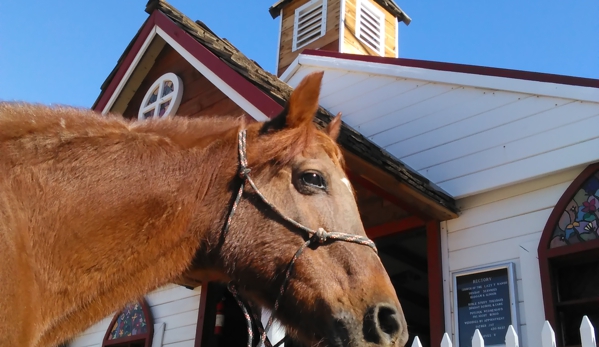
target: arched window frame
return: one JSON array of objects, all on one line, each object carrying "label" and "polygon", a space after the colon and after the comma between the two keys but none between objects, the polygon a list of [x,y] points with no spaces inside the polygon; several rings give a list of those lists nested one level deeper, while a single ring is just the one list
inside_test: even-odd
[{"label": "arched window frame", "polygon": [[[138,112],[138,120],[144,120],[150,118],[158,118],[167,117],[175,114],[181,102],[183,94],[183,82],[181,78],[172,72],[169,72],[159,77],[151,86],[146,93],[143,99]],[[170,93],[163,95],[164,89],[164,85],[167,81],[172,83],[172,90]],[[168,101],[168,104],[163,115],[160,115],[161,106]],[[150,100],[155,90],[157,92],[156,99],[152,101]],[[151,115],[146,117],[149,112]]]},{"label": "arched window frame", "polygon": [[[549,321],[553,327],[559,327],[557,319],[556,296],[551,266],[551,261],[565,258],[572,255],[596,251],[599,252],[599,239],[591,240],[558,247],[550,248],[550,245],[555,227],[559,221],[563,213],[567,206],[586,181],[599,170],[599,162],[588,166],[569,186],[557,202],[543,230],[538,249],[538,253],[545,317]],[[558,328],[556,332],[560,341],[562,332],[562,331]],[[559,341],[557,345],[562,345]]]},{"label": "arched window frame", "polygon": [[109,339],[110,334],[112,329],[118,318],[123,312],[123,310],[116,313],[110,323],[102,341],[102,347],[107,347],[144,339],[144,347],[151,347],[152,345],[154,330],[154,326],[153,317],[150,309],[144,297],[136,301],[136,302],[140,304],[146,320],[147,328],[147,333],[110,340]]}]

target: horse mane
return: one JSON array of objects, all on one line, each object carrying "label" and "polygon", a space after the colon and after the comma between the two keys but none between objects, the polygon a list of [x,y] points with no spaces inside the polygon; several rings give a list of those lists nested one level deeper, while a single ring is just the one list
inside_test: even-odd
[{"label": "horse mane", "polygon": [[[323,149],[328,156],[333,160],[335,164],[344,167],[343,157],[340,149],[334,141],[322,131],[318,131],[314,125],[286,130],[281,131],[274,135],[276,137],[266,144],[257,148],[260,152],[263,159],[274,162],[272,164],[279,166],[285,166],[294,158],[299,155],[305,154],[312,144],[316,145]],[[287,150],[281,152],[281,148],[286,148]],[[265,162],[261,161],[258,165]]]},{"label": "horse mane", "polygon": [[103,116],[92,110],[80,108],[60,106],[49,107],[43,105],[3,102],[0,106],[0,142],[8,140],[30,136],[42,137],[57,136],[65,138],[100,137],[112,134],[145,134],[160,137],[167,140],[173,144],[186,148],[192,147],[199,137],[208,136],[224,132],[234,127],[243,126],[244,120],[240,117],[205,117],[197,119],[182,117],[169,117],[158,119],[151,119],[141,122],[136,119],[126,119],[119,115],[109,114]]},{"label": "horse mane", "polygon": [[[119,115],[110,114],[101,115],[94,111],[87,109],[63,106],[50,107],[41,105],[7,102],[1,102],[0,107],[0,142],[19,139],[48,148],[58,148],[63,142],[76,139],[118,137],[141,137],[146,141],[158,143],[166,143],[182,149],[188,149],[197,146],[201,147],[231,131],[247,128],[250,133],[259,134],[263,128],[262,123],[247,124],[246,120],[242,117],[221,116],[193,118],[175,116],[141,121],[134,119],[126,119]],[[317,130],[314,124],[290,129],[284,128],[265,137],[259,136],[257,141],[248,145],[248,156],[251,160],[250,166],[258,169],[267,165],[273,165],[272,170],[286,165],[295,157],[303,153],[313,144],[318,144],[337,165],[344,166],[342,154],[335,142],[323,132]]]}]

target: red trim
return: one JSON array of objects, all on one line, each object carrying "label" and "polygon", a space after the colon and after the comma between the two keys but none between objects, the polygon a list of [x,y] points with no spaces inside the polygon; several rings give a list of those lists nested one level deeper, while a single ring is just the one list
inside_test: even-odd
[{"label": "red trim", "polygon": [[307,50],[303,50],[301,54],[307,55],[327,57],[382,64],[421,68],[444,71],[474,74],[534,81],[586,87],[599,88],[599,80],[595,79],[561,75],[500,68],[450,63],[430,61],[410,59],[370,56],[342,53],[330,51],[316,50]]},{"label": "red trim", "polygon": [[[558,222],[565,208],[580,188],[580,187],[595,171],[599,170],[599,163],[591,164],[572,182],[557,202],[549,218],[548,219],[543,231],[538,248],[538,254],[546,256],[549,250],[549,246],[554,227]],[[563,246],[561,247],[569,248],[577,245],[572,245],[570,246]]]},{"label": "red trim", "polygon": [[138,341],[142,341],[142,339],[145,343],[146,341],[146,346],[150,347],[147,344],[147,340],[149,336],[146,332],[145,334],[140,334],[121,338],[113,340],[110,340],[110,345],[109,342],[105,342],[104,346],[109,347],[107,346],[117,345],[121,345],[129,342]]},{"label": "red trim", "polygon": [[426,223],[427,243],[428,273],[429,307],[429,313],[431,346],[439,346],[445,331],[444,306],[442,269],[441,248],[441,243],[439,221],[433,220]]},{"label": "red trim", "polygon": [[398,233],[416,228],[425,226],[426,222],[417,216],[410,216],[405,218],[387,223],[379,225],[366,229],[366,233],[369,238],[374,239],[385,236]]},{"label": "red trim", "polygon": [[571,245],[558,247],[556,248],[548,249],[545,256],[549,259],[558,257],[570,254],[582,252],[594,249],[599,249],[599,239],[589,240],[591,241],[582,242]]},{"label": "red trim", "polygon": [[147,328],[147,333],[110,340],[108,339],[113,326],[123,310],[120,311],[115,314],[108,327],[102,341],[102,346],[108,346],[134,341],[141,340],[145,340],[144,347],[150,347],[152,343],[153,339],[154,330],[154,323],[152,314],[150,309],[144,297],[136,301],[141,305],[146,320]]},{"label": "red trim", "polygon": [[135,57],[152,30],[155,24],[156,15],[157,11],[156,11],[150,15],[143,25],[137,38],[130,50],[127,54],[110,82],[104,91],[103,90],[99,100],[93,110],[97,112],[102,112],[121,80],[123,79],[126,72],[132,63]]},{"label": "red trim", "polygon": [[595,163],[587,167],[569,186],[557,202],[545,225],[538,247],[538,255],[542,288],[545,316],[552,326],[557,327],[555,300],[555,295],[552,284],[552,276],[550,266],[550,259],[566,255],[593,249],[599,249],[599,240],[589,241],[572,245],[563,246],[551,249],[549,247],[554,228],[566,207],[585,181],[599,169],[599,163]]},{"label": "red trim", "polygon": [[251,103],[269,118],[276,116],[282,111],[283,107],[276,102],[269,96],[263,92],[238,73],[232,69],[219,58],[175,23],[163,13],[156,9],[150,16],[144,24],[141,31],[132,48],[127,54],[117,72],[102,95],[94,110],[101,112],[104,108],[136,56],[140,50],[144,42],[155,25],[163,30],[186,50],[244,98]]},{"label": "red trim", "polygon": [[156,25],[177,41],[180,45],[243,97],[251,103],[268,117],[271,118],[279,114],[284,108],[277,103],[269,96],[260,90],[246,79],[227,65],[219,58],[186,32],[178,26],[164,14],[158,11],[153,11],[157,14],[156,21]]},{"label": "red trim", "polygon": [[201,286],[200,300],[198,314],[198,318],[196,326],[196,332],[194,344],[194,347],[201,347],[202,343],[204,326],[206,311],[208,295],[208,281],[202,281]]},{"label": "red trim", "polygon": [[554,294],[553,289],[551,285],[552,281],[552,278],[548,259],[545,258],[539,254],[539,263],[540,273],[542,288],[543,304],[545,313],[545,319],[550,322],[551,325],[557,327],[556,323],[554,299]]}]

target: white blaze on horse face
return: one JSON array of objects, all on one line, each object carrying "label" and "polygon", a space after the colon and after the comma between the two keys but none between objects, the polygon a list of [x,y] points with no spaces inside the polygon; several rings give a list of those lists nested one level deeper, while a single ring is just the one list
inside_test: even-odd
[{"label": "white blaze on horse face", "polygon": [[352,191],[350,182],[347,178],[343,177],[342,179],[341,177],[341,180],[346,186],[352,195],[353,197],[353,191]]}]

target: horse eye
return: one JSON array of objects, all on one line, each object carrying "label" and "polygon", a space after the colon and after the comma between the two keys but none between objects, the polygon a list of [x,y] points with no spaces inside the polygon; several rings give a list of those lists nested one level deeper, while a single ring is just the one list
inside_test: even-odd
[{"label": "horse eye", "polygon": [[301,178],[303,183],[309,186],[311,186],[320,189],[324,189],[326,188],[326,184],[324,179],[320,174],[312,172],[307,172],[309,173],[304,173]]}]

